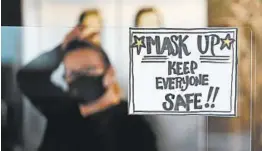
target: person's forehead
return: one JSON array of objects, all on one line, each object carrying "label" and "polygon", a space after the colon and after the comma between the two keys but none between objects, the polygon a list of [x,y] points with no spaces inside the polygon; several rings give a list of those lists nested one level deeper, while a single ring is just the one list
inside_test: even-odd
[{"label": "person's forehead", "polygon": [[142,16],[139,17],[140,21],[142,21],[146,19],[148,19],[148,17],[152,17],[149,19],[156,18],[157,18],[157,14],[155,12],[151,11],[150,12],[146,12],[140,15]]},{"label": "person's forehead", "polygon": [[67,62],[71,62],[75,61],[79,62],[79,61],[83,62],[83,61],[87,62],[102,61],[102,57],[101,53],[96,50],[92,49],[85,48],[81,49],[73,50],[74,51],[70,52],[65,56],[64,61]]},{"label": "person's forehead", "polygon": [[149,26],[157,27],[159,26],[159,22],[157,14],[154,12],[147,12],[143,14],[142,14],[139,19],[138,22],[138,26],[146,26],[144,27]]},{"label": "person's forehead", "polygon": [[86,15],[85,19],[91,19],[95,18],[99,18],[101,17],[97,14],[90,14]]},{"label": "person's forehead", "polygon": [[148,11],[143,13],[142,13],[140,17],[140,18],[144,17],[153,16],[157,16],[157,13],[153,11]]},{"label": "person's forehead", "polygon": [[91,23],[93,23],[91,22],[95,20],[100,22],[100,16],[97,14],[89,14],[91,15],[87,15],[84,19],[83,23],[86,24]]}]

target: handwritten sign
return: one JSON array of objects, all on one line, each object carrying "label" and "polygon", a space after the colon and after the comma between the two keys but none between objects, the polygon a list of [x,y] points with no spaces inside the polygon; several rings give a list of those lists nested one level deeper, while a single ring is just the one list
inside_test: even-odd
[{"label": "handwritten sign", "polygon": [[237,28],[201,28],[197,29],[143,28],[130,28],[130,57],[129,96],[129,114],[171,114],[221,116],[236,116],[237,97]]}]

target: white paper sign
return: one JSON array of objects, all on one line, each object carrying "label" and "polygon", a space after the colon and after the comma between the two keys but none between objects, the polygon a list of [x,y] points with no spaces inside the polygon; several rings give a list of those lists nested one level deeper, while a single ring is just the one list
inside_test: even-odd
[{"label": "white paper sign", "polygon": [[130,51],[129,102],[129,114],[162,114],[197,115],[220,116],[236,116],[237,98],[237,28],[199,28],[195,29],[145,28],[130,28]]}]

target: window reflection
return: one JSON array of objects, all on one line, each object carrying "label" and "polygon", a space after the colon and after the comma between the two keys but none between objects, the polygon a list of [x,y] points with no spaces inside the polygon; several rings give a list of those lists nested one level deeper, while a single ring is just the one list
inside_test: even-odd
[{"label": "window reflection", "polygon": [[86,34],[86,39],[97,45],[101,45],[101,36],[102,22],[102,18],[100,13],[99,10],[95,9],[88,9],[90,10],[85,10],[80,16],[79,20],[79,24],[84,26],[83,33],[85,36]]},{"label": "window reflection", "polygon": [[154,28],[162,26],[161,25],[161,21],[159,12],[154,8],[150,7],[146,8],[143,8],[138,11],[136,15],[135,22],[135,26],[138,27],[150,27]]}]

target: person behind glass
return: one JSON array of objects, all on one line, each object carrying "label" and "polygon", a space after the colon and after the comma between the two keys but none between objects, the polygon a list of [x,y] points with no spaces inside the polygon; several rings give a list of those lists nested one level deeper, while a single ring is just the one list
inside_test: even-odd
[{"label": "person behind glass", "polygon": [[101,36],[102,22],[102,18],[99,11],[96,9],[88,9],[81,13],[79,18],[78,21],[78,25],[79,25],[83,27],[82,33],[83,35],[87,35],[89,36],[85,36],[85,40],[87,40],[96,45],[99,46],[101,45]]},{"label": "person behind glass", "polygon": [[[38,151],[81,151],[85,150],[96,151],[157,151],[155,134],[143,116],[127,116],[127,105],[126,101],[120,99],[120,91],[115,78],[115,72],[106,54],[102,48],[91,42],[86,41],[87,37],[93,34],[92,32],[88,33],[83,32],[84,26],[76,26],[66,37],[61,45],[57,46],[54,50],[44,53],[19,70],[17,74],[17,78],[20,89],[30,100],[35,107],[47,118],[47,126],[44,137]],[[59,66],[62,61],[65,67],[65,72],[64,76],[65,80],[69,86],[69,90],[65,92],[51,82],[50,77],[53,71]]]},{"label": "person behind glass", "polygon": [[161,22],[159,12],[155,9],[151,7],[147,7],[149,8],[143,8],[138,11],[135,18],[135,26],[138,27],[139,27],[156,28],[161,26]]}]

